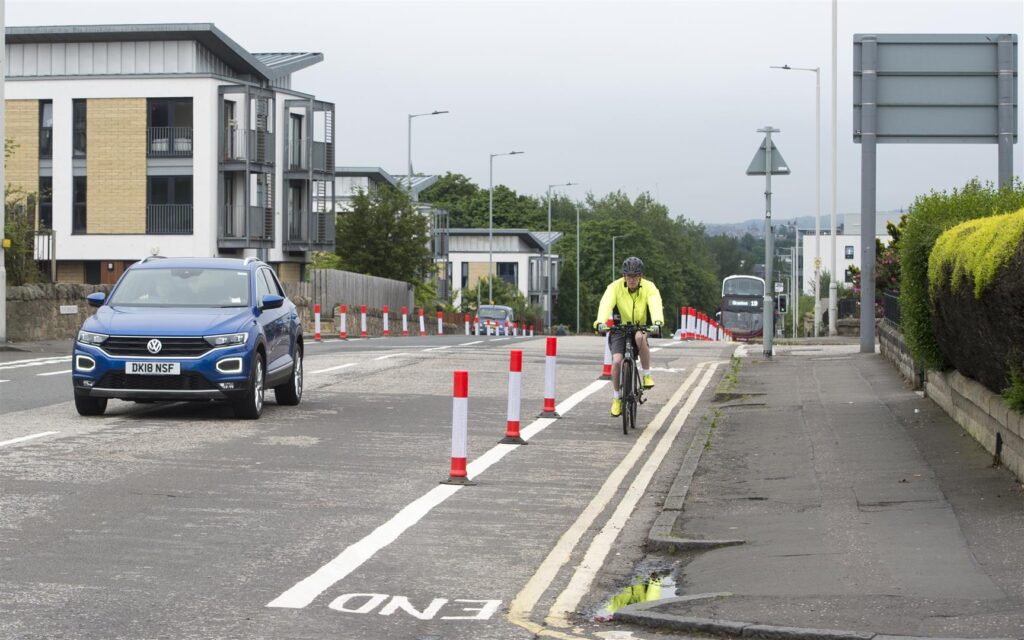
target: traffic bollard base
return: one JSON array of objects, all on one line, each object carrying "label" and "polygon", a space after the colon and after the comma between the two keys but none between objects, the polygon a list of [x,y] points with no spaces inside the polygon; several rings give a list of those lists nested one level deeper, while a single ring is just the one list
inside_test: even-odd
[{"label": "traffic bollard base", "polygon": [[500,440],[499,439],[499,443],[504,444],[510,444],[525,445],[529,443],[524,440],[519,436],[507,436]]},{"label": "traffic bollard base", "polygon": [[561,418],[561,415],[555,411],[542,411],[537,417],[544,418]]},{"label": "traffic bollard base", "polygon": [[470,486],[474,486],[477,484],[467,478],[469,477],[459,477],[451,476],[446,480],[442,480],[439,484],[455,485]]}]

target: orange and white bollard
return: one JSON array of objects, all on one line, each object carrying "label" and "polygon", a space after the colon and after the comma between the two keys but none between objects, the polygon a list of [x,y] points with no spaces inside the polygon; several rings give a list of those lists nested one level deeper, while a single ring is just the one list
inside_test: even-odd
[{"label": "orange and white bollard", "polygon": [[507,337],[511,336],[510,325],[510,323],[507,319],[504,324],[504,333],[505,337]]},{"label": "orange and white bollard", "polygon": [[320,305],[315,303],[314,308],[314,340],[318,342],[321,341],[321,326]]},{"label": "orange and white bollard", "polygon": [[367,327],[367,310],[366,305],[361,305],[360,310],[361,315],[360,328],[361,332],[360,333],[360,338],[368,338]]},{"label": "orange and white bollard", "polygon": [[438,310],[437,315],[437,335],[443,335],[443,312]]},{"label": "orange and white bollard", "polygon": [[339,310],[339,316],[340,320],[339,331],[339,339],[343,340],[347,340],[347,305],[341,304]]},{"label": "orange and white bollard", "polygon": [[465,335],[468,336],[470,335],[470,318],[469,314],[465,314],[464,318],[465,328]]},{"label": "orange and white bollard", "polygon": [[468,409],[468,371],[455,371],[454,375],[451,460],[449,476],[447,480],[440,482],[444,484],[469,485],[476,484],[469,480],[467,470]]},{"label": "orange and white bollard", "polygon": [[[610,334],[605,336],[605,345],[603,367],[601,376],[597,379],[602,380],[611,380],[612,366],[612,354],[610,348]],[[608,323],[609,327],[613,321],[610,318]]]},{"label": "orange and white bollard", "polygon": [[474,327],[475,335],[479,336],[480,334],[480,325],[479,316],[474,316]]},{"label": "orange and white bollard", "polygon": [[389,310],[387,305],[383,305],[382,308],[383,335],[385,337],[389,337]]},{"label": "orange and white bollard", "polygon": [[426,336],[424,316],[424,312],[422,307],[418,308],[419,324],[419,336]]},{"label": "orange and white bollard", "polygon": [[511,350],[510,358],[507,415],[507,424],[505,437],[499,442],[505,444],[528,444],[520,435],[521,384],[522,350]]},{"label": "orange and white bollard", "polygon": [[519,330],[518,322],[512,322],[513,337],[518,337],[519,333],[518,328]]},{"label": "orange and white bollard", "polygon": [[407,307],[403,306],[401,309],[402,319],[402,331],[401,335],[404,337],[408,335]]},{"label": "orange and white bollard", "polygon": [[545,392],[543,404],[543,410],[538,417],[553,418],[561,418],[555,409],[555,378],[556,366],[557,338],[553,336],[547,337],[546,348],[545,373]]},{"label": "orange and white bollard", "polygon": [[529,325],[529,335],[530,337],[534,337],[534,325],[530,324],[532,325]]}]

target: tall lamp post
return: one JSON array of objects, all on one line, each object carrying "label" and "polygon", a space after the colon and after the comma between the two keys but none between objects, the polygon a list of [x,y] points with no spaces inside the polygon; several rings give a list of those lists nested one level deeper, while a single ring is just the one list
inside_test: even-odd
[{"label": "tall lamp post", "polygon": [[547,278],[546,305],[546,328],[550,331],[551,324],[552,302],[552,288],[551,284],[552,276],[551,249],[551,229],[552,207],[552,188],[573,186],[577,183],[569,182],[566,183],[548,185],[548,213],[547,211],[548,234],[546,242],[546,248],[545,265]]},{"label": "tall lamp post", "polygon": [[450,113],[446,110],[436,110],[428,113],[408,114],[408,130],[407,139],[408,151],[407,155],[408,167],[408,191],[411,199],[412,191],[413,171],[411,158],[412,150],[411,135],[412,137],[412,122],[413,118],[425,116],[431,116]]},{"label": "tall lamp post", "polygon": [[574,205],[576,216],[576,334],[579,335],[580,327],[580,239],[580,216],[578,204]]},{"label": "tall lamp post", "polygon": [[615,244],[617,239],[628,237],[629,234],[612,236],[612,279],[615,280],[616,270],[616,248]]},{"label": "tall lamp post", "polygon": [[513,151],[495,154],[490,154],[489,159],[489,270],[488,274],[489,294],[489,304],[493,304],[493,280],[494,276],[493,269],[493,161],[495,157],[516,155],[523,154],[523,151]]},{"label": "tall lamp post", "polygon": [[829,289],[829,336],[838,335],[837,328],[838,311],[837,306],[838,295],[837,252],[836,238],[837,230],[837,68],[838,64],[837,45],[838,0],[832,0],[832,53],[831,64],[832,68],[831,89],[831,214],[830,226],[831,246],[831,273]]},{"label": "tall lamp post", "polygon": [[814,283],[812,288],[815,297],[814,306],[814,336],[819,337],[821,310],[821,293],[818,289],[820,284],[820,249],[821,189],[821,173],[820,168],[821,164],[820,151],[821,144],[820,107],[820,67],[807,68],[784,66],[772,66],[770,68],[814,72],[816,81],[816,104],[815,108],[816,124],[815,128],[816,134],[816,200],[815,233]]}]

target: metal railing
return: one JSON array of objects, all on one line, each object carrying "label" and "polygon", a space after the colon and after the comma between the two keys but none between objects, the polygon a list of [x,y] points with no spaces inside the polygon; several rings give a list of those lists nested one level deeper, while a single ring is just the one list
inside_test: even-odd
[{"label": "metal railing", "polygon": [[335,218],[332,212],[289,212],[289,226],[286,240],[290,244],[303,244],[308,243],[314,247],[333,246],[335,242]]},{"label": "metal railing", "polygon": [[171,234],[190,235],[193,231],[193,205],[171,204],[152,204],[147,206],[146,234]]},{"label": "metal railing", "polygon": [[230,128],[224,131],[224,147],[222,151],[222,160],[243,162],[247,160],[251,162],[258,162],[264,164],[273,164],[274,154],[274,138],[270,132],[261,130],[253,130]]},{"label": "metal railing", "polygon": [[307,138],[289,140],[288,168],[291,170],[301,170],[308,169]]},{"label": "metal railing", "polygon": [[193,127],[149,127],[148,134],[147,150],[150,157],[191,157],[193,152]]},{"label": "metal railing", "polygon": [[901,317],[899,301],[899,291],[886,290],[881,293],[881,299],[883,312],[883,316],[886,320],[891,322],[898,327],[901,326]]},{"label": "metal railing", "polygon": [[221,214],[220,234],[222,239],[267,239],[272,237],[273,231],[272,226],[267,223],[267,214],[263,208],[255,206],[249,206],[247,211],[245,205],[224,205]]}]

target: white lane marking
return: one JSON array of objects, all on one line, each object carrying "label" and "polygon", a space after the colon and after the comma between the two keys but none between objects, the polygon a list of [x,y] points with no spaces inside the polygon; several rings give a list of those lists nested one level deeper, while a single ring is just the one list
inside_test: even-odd
[{"label": "white lane marking", "polygon": [[0,379],[0,383],[8,382],[11,380],[4,379]]},{"label": "white lane marking", "polygon": [[49,431],[40,433],[16,438],[4,441],[0,441],[0,447],[26,441],[59,433],[58,431]]},{"label": "white lane marking", "polygon": [[503,337],[499,338],[494,338],[489,341],[495,342],[493,341],[501,341],[508,340],[511,338],[507,337]]},{"label": "white lane marking", "polygon": [[12,361],[0,363],[0,370],[4,370],[27,367],[40,366],[63,363],[71,361],[71,356],[63,356],[59,357],[38,358],[34,359]]},{"label": "white lane marking", "polygon": [[378,360],[382,360],[395,357],[404,356],[409,354],[405,352],[398,352],[400,353],[388,354],[379,357],[372,359],[376,361]]},{"label": "white lane marking", "polygon": [[592,541],[586,553],[569,582],[550,609],[546,622],[557,627],[571,627],[566,615],[575,610],[591,585],[617,537],[642,496],[653,476],[671,447],[674,440],[703,392],[710,383],[714,373],[720,362],[714,362],[706,369],[702,380],[690,395],[630,485],[611,517]]},{"label": "white lane marking", "polygon": [[482,340],[479,340],[475,341],[466,343],[462,343],[455,346],[466,346],[478,344],[486,342]]},{"label": "white lane marking", "polygon": [[735,357],[742,358],[747,357],[748,353],[748,344],[741,344],[735,349],[734,354]]},{"label": "white lane marking", "polygon": [[71,373],[71,369],[67,370],[64,370],[52,372],[35,374],[38,376],[52,376],[64,374]]},{"label": "white lane marking", "polygon": [[650,348],[650,352],[653,353],[662,350],[662,347],[653,347],[655,348]]},{"label": "white lane marking", "polygon": [[451,348],[453,346],[451,345],[446,345],[444,346],[436,347],[424,349],[423,351],[428,351],[426,352],[433,351],[447,349]]},{"label": "white lane marking", "polygon": [[527,619],[539,599],[551,584],[561,568],[569,561],[573,550],[611,499],[628,471],[632,468],[648,444],[694,382],[705,363],[700,363],[641,433],[634,445],[619,464],[609,475],[595,496],[573,524],[563,535],[510,605],[509,618]]},{"label": "white lane marking", "polygon": [[357,363],[349,363],[345,364],[339,365],[336,366],[310,372],[310,374],[316,374],[328,372],[347,368],[357,366]]},{"label": "white lane marking", "polygon": [[[355,570],[424,517],[434,508],[456,493],[463,486],[455,485],[439,485],[405,507],[389,520],[362,539],[348,547],[337,556],[308,577],[299,582],[269,603],[266,607],[295,608],[304,608],[323,592]],[[498,444],[468,465],[467,474],[471,480],[520,445]],[[584,399],[604,386],[607,381],[596,381],[571,396],[555,408],[562,416]],[[538,433],[555,421],[543,418],[536,420],[520,433],[525,439]]]}]

